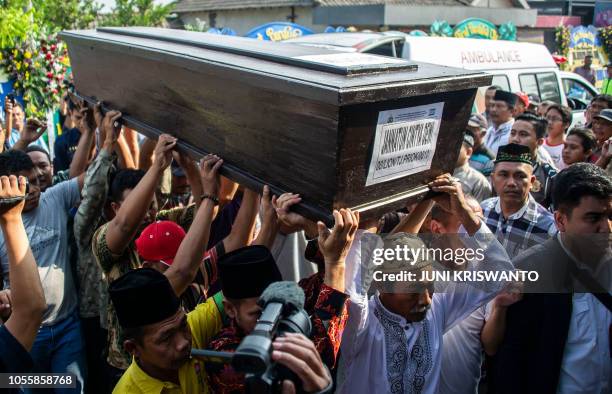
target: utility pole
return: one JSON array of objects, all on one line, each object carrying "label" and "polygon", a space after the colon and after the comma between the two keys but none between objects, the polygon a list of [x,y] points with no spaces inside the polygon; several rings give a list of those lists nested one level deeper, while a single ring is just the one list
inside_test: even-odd
[{"label": "utility pole", "polygon": [[298,16],[297,15],[295,12],[295,6],[291,6],[290,8],[291,10],[291,14],[286,17],[291,23],[295,23],[295,19],[296,20]]}]

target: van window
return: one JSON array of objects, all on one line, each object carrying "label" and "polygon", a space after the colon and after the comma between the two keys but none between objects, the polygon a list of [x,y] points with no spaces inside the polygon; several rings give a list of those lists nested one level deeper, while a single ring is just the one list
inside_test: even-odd
[{"label": "van window", "polygon": [[495,75],[493,76],[492,85],[500,86],[503,89],[501,90],[510,91],[510,87],[508,78],[504,75]]},{"label": "van window", "polygon": [[568,98],[577,98],[587,102],[590,102],[594,96],[586,85],[580,81],[572,79],[564,78],[563,83],[564,90]]},{"label": "van window", "polygon": [[569,78],[563,78],[562,81],[564,90],[566,94],[568,105],[575,111],[582,111],[586,110],[594,95],[591,89],[581,81]]},{"label": "van window", "polygon": [[523,74],[519,75],[519,79],[521,90],[527,94],[536,94],[542,101],[549,100],[561,104],[561,98],[559,90],[558,81],[555,73],[538,73],[536,74]]}]

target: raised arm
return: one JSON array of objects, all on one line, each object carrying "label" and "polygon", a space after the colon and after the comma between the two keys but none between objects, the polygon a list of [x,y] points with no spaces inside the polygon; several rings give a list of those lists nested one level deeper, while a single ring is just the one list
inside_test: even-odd
[{"label": "raised arm", "polygon": [[[196,205],[196,209],[199,208],[200,204],[202,200],[201,198],[204,193],[200,176],[200,172],[196,163],[188,154],[178,151],[173,151],[173,157],[175,160],[181,167],[184,171],[188,182],[191,188],[191,192]],[[217,191],[216,194],[218,198],[219,191]]]},{"label": "raised arm", "polygon": [[161,134],[158,140],[155,151],[155,160],[145,175],[136,186],[121,205],[114,219],[109,223],[108,230],[106,234],[106,243],[111,253],[118,255],[122,254],[125,249],[133,239],[138,228],[145,217],[150,207],[150,204],[154,197],[159,180],[164,170],[170,165],[172,158],[171,152],[177,142],[176,138],[166,134]]},{"label": "raised arm", "polygon": [[23,129],[20,134],[18,141],[13,145],[12,150],[18,150],[25,151],[28,146],[32,143],[39,139],[46,130],[47,126],[43,121],[33,118],[27,119],[27,121]]},{"label": "raised arm", "polygon": [[[31,250],[21,215],[25,202],[25,198],[12,206],[0,208],[0,223],[6,244],[8,255],[11,290],[12,314],[4,325],[8,330],[26,350],[30,350],[33,344],[42,320],[43,313],[46,309],[46,303],[35,260]],[[26,189],[26,180],[23,176],[18,179],[14,176],[1,176],[0,181],[0,198],[24,197]]]},{"label": "raised arm", "polygon": [[271,195],[269,187],[266,185],[263,189],[263,194],[261,198],[261,213],[262,221],[260,230],[256,238],[252,243],[254,245],[262,245],[271,250],[280,226],[277,214],[274,205],[276,201],[276,197]]},{"label": "raised arm", "polygon": [[6,142],[7,134],[1,122],[0,123],[0,153],[4,152],[5,142]]},{"label": "raised arm", "polygon": [[213,155],[208,155],[202,161],[200,166],[201,182],[203,186],[204,192],[208,197],[203,200],[197,212],[193,222],[178,250],[172,265],[165,273],[171,284],[176,294],[180,296],[194,280],[203,258],[208,242],[215,204],[213,200],[219,194],[219,183],[220,183],[218,171],[224,161]]},{"label": "raised arm", "polygon": [[9,98],[8,95],[5,99],[4,107],[5,113],[5,129],[7,134],[7,138],[10,138],[11,132],[12,134],[13,114],[13,104]]},{"label": "raised arm", "polygon": [[[70,178],[76,177],[85,172],[90,162],[92,150],[95,140],[95,129],[102,125],[96,125],[94,114],[92,109],[88,108],[87,103],[78,103],[78,110],[80,114],[79,129],[81,133],[78,145],[69,168],[69,174]],[[101,109],[97,108],[94,110],[98,111]]]},{"label": "raised arm", "polygon": [[139,158],[139,154],[140,150],[138,144],[138,139],[137,132],[130,128],[123,126],[123,134],[125,138],[126,143],[130,152],[135,168],[139,168],[138,164]]},{"label": "raised arm", "polygon": [[[91,248],[91,240],[96,229],[94,227],[96,221],[104,207],[109,186],[109,175],[112,165],[112,154],[120,128],[111,127],[111,129],[105,132],[105,140],[99,154],[87,171],[82,194],[82,199],[75,217],[74,224],[74,231],[77,244],[81,247],[87,247]],[[107,115],[108,119],[104,123],[105,127],[112,126],[114,122],[112,119],[118,115],[108,111]],[[81,144],[83,137],[80,138],[79,145]]]},{"label": "raised arm", "polygon": [[138,167],[140,169],[146,171],[151,167],[153,159],[153,153],[155,149],[156,144],[155,140],[153,140],[147,137],[143,142],[139,152]]},{"label": "raised arm", "polygon": [[426,199],[419,202],[411,211],[407,216],[405,216],[391,232],[391,234],[404,232],[402,233],[418,234],[427,216],[431,210],[435,202],[431,199]]},{"label": "raised arm", "polygon": [[349,209],[341,209],[340,211],[334,210],[333,213],[335,224],[331,232],[322,221],[317,223],[319,234],[318,242],[319,248],[324,257],[325,265],[325,270],[324,283],[328,286],[341,292],[345,292],[345,260],[354,239],[359,223],[359,212],[354,212]]},{"label": "raised arm", "polygon": [[225,251],[229,252],[250,244],[252,240],[257,214],[258,214],[260,198],[258,193],[249,189],[245,189],[243,199],[238,213],[233,225],[230,233],[223,241]]},{"label": "raised arm", "polygon": [[497,295],[491,303],[491,311],[488,316],[481,332],[481,342],[487,355],[494,356],[502,343],[504,338],[506,327],[506,316],[508,308],[509,307],[522,299],[522,293],[519,291],[508,289],[506,291]]}]

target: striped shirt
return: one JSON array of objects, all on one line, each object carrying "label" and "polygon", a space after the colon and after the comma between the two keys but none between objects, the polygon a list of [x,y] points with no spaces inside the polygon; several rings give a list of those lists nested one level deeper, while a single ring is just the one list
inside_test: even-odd
[{"label": "striped shirt", "polygon": [[553,215],[541,205],[537,203],[530,193],[528,202],[519,210],[507,218],[504,217],[501,211],[500,198],[496,197],[485,200],[480,204],[483,210],[485,221],[491,232],[495,234],[498,240],[503,246],[510,257],[513,258],[523,251],[536,244],[542,243],[557,232]]}]

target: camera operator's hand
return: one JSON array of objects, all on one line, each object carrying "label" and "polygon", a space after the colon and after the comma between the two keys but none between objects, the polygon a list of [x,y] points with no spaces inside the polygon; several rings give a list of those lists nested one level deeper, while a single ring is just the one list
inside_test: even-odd
[{"label": "camera operator's hand", "polygon": [[25,204],[26,188],[26,178],[22,176],[18,178],[13,175],[8,176],[0,176],[0,199],[4,200],[15,199],[12,203],[0,205],[0,221],[4,222],[8,222],[12,220],[21,220],[21,214]]},{"label": "camera operator's hand", "polygon": [[[301,334],[288,333],[284,336],[276,338],[273,345],[272,359],[277,362],[285,366],[295,373],[301,379],[303,391],[309,393],[317,393],[331,387],[332,381],[329,371],[324,365],[320,356],[312,341]],[[284,381],[282,384],[282,394],[288,394],[296,393],[295,385],[290,381]]]}]

